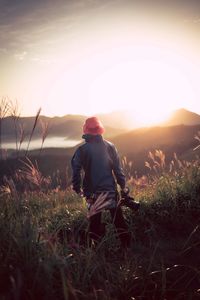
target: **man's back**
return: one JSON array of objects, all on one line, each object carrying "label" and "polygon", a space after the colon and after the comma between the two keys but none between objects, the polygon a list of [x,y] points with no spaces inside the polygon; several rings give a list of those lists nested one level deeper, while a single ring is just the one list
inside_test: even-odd
[{"label": "man's back", "polygon": [[87,192],[93,193],[103,191],[116,191],[116,185],[114,177],[112,171],[113,167],[112,164],[112,160],[110,156],[109,151],[113,151],[111,150],[112,144],[104,140],[103,140],[102,136],[99,135],[95,136],[86,136],[86,143],[80,146],[78,150],[80,154],[81,164],[82,164],[85,175],[83,183],[83,190]]},{"label": "man's back", "polygon": [[76,192],[80,189],[81,182],[81,178],[80,174],[82,167],[85,174],[83,181],[83,191],[85,196],[89,196],[94,193],[102,191],[116,191],[116,186],[115,179],[113,175],[114,174],[117,182],[123,189],[125,185],[125,177],[120,165],[118,154],[116,149],[113,144],[107,141],[103,140],[102,135],[84,135],[86,143],[80,146],[75,153],[72,159],[73,178],[72,179],[73,186]]}]

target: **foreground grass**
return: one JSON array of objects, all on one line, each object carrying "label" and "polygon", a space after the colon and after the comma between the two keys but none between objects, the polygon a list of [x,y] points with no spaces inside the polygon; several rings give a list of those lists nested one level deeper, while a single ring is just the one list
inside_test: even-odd
[{"label": "foreground grass", "polygon": [[197,163],[183,168],[174,174],[163,173],[150,180],[147,186],[141,190],[134,188],[135,198],[141,202],[141,209],[136,215],[127,208],[123,208],[132,238],[130,249],[122,250],[106,211],[103,216],[107,226],[107,234],[97,247],[89,247],[87,239],[87,213],[84,201],[70,192],[54,191],[45,194],[40,192],[24,194],[16,194],[11,191],[2,193],[0,199],[0,299],[49,299],[175,299],[199,299],[200,289],[200,258],[199,254],[200,246],[200,169]]}]

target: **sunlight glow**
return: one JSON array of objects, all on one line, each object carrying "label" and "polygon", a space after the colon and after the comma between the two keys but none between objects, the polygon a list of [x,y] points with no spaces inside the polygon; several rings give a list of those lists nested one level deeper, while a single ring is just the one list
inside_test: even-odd
[{"label": "sunlight glow", "polygon": [[[165,120],[170,112],[181,107],[187,107],[191,97],[195,98],[193,90],[188,80],[177,64],[176,57],[170,54],[163,53],[160,49],[144,46],[146,47],[125,48],[121,48],[116,52],[108,51],[94,56],[80,64],[71,70],[61,73],[50,89],[48,96],[51,100],[48,104],[48,112],[55,115],[57,110],[58,115],[62,111],[67,111],[68,104],[72,109],[74,101],[79,103],[74,113],[78,112],[90,115],[97,113],[105,113],[118,110],[128,110],[133,120],[133,124],[138,123],[139,126],[147,126],[152,125]],[[57,108],[55,105],[55,99],[58,99]],[[178,61],[179,65],[184,63],[184,61]]]},{"label": "sunlight glow", "polygon": [[[141,61],[139,62],[130,62],[125,64],[121,64],[109,70],[100,76],[93,84],[91,88],[91,103],[96,109],[112,110],[114,108],[132,111],[133,117],[142,125],[151,125],[164,120],[168,116],[169,112],[183,105],[186,100],[190,98],[192,91],[189,84],[186,79],[182,76],[180,72],[171,66],[157,61]],[[93,105],[93,101],[96,103]]]},{"label": "sunlight glow", "polygon": [[[0,94],[9,96],[20,101],[23,115],[32,115],[42,106],[42,114],[50,116],[60,116],[71,114],[91,115],[123,110],[127,110],[130,114],[131,123],[135,126],[149,126],[164,121],[168,113],[176,109],[183,108],[200,113],[200,106],[199,102],[200,88],[199,82],[200,74],[200,63],[199,54],[200,44],[197,33],[198,23],[185,22],[173,11],[160,14],[150,5],[143,10],[143,6],[137,5],[137,9],[133,9],[135,6],[134,1],[129,1],[129,5],[115,5],[111,8],[102,5],[102,11],[86,9],[82,12],[83,7],[73,12],[74,17],[71,16],[70,9],[66,18],[60,18],[59,14],[47,24],[40,19],[41,24],[30,26],[30,34],[22,34],[27,29],[18,25],[18,41],[24,40],[24,36],[28,37],[27,44],[21,45],[17,48],[7,53],[6,48],[0,48],[0,55],[2,70],[0,74]],[[2,59],[7,56],[7,62]],[[90,3],[99,1],[88,1]]]},{"label": "sunlight glow", "polygon": [[132,121],[132,125],[145,126],[154,125],[165,120],[173,110],[183,107],[188,108],[191,99],[195,99],[195,93],[187,77],[187,68],[188,61],[184,58],[170,51],[160,48],[143,44],[142,46],[120,47],[116,50],[112,52],[112,48],[105,51],[105,45],[104,51],[94,54],[90,57],[76,64],[72,68],[62,72],[50,87],[47,97],[48,101],[46,109],[49,114],[59,115],[62,112],[67,111],[69,106],[70,113],[77,113],[91,115],[98,113],[107,113],[113,111],[126,110],[130,113]]}]

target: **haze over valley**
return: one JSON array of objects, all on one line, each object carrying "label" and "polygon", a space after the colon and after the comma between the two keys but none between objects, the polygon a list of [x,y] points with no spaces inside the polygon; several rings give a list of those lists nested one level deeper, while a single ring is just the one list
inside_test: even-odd
[{"label": "haze over valley", "polygon": [[[200,152],[200,149],[194,150],[198,145],[198,140],[194,138],[200,131],[200,115],[184,109],[180,109],[173,112],[167,120],[155,126],[144,127],[140,128],[129,128],[127,117],[128,113],[124,112],[117,112],[109,114],[98,115],[105,127],[106,131],[104,138],[109,140],[115,144],[121,157],[126,156],[128,160],[133,162],[134,169],[140,174],[147,172],[144,163],[148,158],[149,151],[154,151],[158,149],[164,152],[168,161],[173,158],[174,152],[183,159],[193,160]],[[58,161],[66,160],[70,160],[76,146],[83,142],[82,137],[82,129],[84,121],[88,117],[81,115],[65,115],[67,116],[50,118],[51,117],[40,116],[37,124],[29,147],[30,155],[38,155],[41,145],[43,149],[41,153],[43,160],[49,160],[49,155],[52,157],[60,157]],[[2,144],[3,148],[8,150],[9,155],[16,157],[16,148],[15,131],[12,117],[7,117],[2,120]],[[27,149],[27,144],[34,122],[35,117],[18,118],[17,130],[19,130],[21,124],[23,124],[26,138],[20,146],[21,156],[25,155],[23,151]],[[41,122],[49,124],[48,133],[43,145],[42,144],[42,132]],[[63,168],[62,163],[59,167]]]}]

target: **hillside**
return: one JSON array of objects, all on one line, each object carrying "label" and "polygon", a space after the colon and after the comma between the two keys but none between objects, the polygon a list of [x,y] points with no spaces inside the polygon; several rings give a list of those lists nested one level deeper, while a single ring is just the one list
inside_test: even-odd
[{"label": "hillside", "polygon": [[[49,136],[65,137],[71,139],[79,139],[82,135],[82,129],[84,121],[88,117],[80,115],[67,115],[62,117],[54,117],[52,118],[44,116],[40,116],[40,120],[46,123],[49,123]],[[15,130],[13,118],[9,116],[2,120],[2,135],[4,141],[13,141],[15,138]],[[17,122],[17,128],[18,132],[20,131],[19,127],[22,126],[24,127],[25,135],[29,136],[34,124],[35,117],[20,117]],[[112,121],[105,123],[106,132],[106,136],[115,136],[122,133],[126,131],[126,130],[120,127],[116,128],[116,122]],[[40,138],[42,133],[41,122],[38,122],[36,126],[34,134],[34,138]]]},{"label": "hillside", "polygon": [[[49,123],[49,136],[64,137],[70,139],[78,139],[81,137],[83,124],[87,116],[79,115],[69,115],[71,114],[60,117],[54,117],[40,116],[40,120],[46,123]],[[137,124],[133,122],[132,118],[130,119],[130,115],[125,111],[121,112],[113,112],[106,114],[99,114],[98,116],[104,125],[106,130],[105,137],[114,137],[130,131],[130,121],[133,125],[135,130],[137,128]],[[162,123],[157,126],[167,127],[165,126],[186,125],[193,125],[200,124],[200,115],[197,114],[184,109],[176,110],[167,121]],[[2,120],[2,136],[4,141],[15,141],[15,131],[14,122],[12,117],[7,117]],[[17,122],[18,133],[20,131],[19,127],[23,125],[26,136],[29,136],[34,124],[35,117],[20,117]],[[34,138],[40,138],[42,131],[41,126],[41,122],[38,122],[34,134]],[[144,132],[149,130],[149,128],[143,128],[138,130],[136,135],[140,135]],[[148,147],[148,140],[153,138],[149,137],[146,142]],[[123,139],[123,136],[118,137]]]},{"label": "hillside", "polygon": [[135,169],[140,175],[147,171],[143,164],[147,160],[149,151],[159,149],[165,152],[168,161],[172,159],[174,153],[181,157],[186,156],[189,161],[195,158],[196,152],[192,150],[198,145],[198,141],[194,137],[200,129],[200,125],[189,126],[185,125],[177,125],[179,126],[143,128],[132,131],[113,138],[112,141],[115,144],[119,151],[120,155],[125,156],[132,161]]},{"label": "hillside", "polygon": [[112,139],[112,140],[120,150],[124,154],[137,153],[143,150],[149,150],[153,148],[158,148],[163,147],[165,148],[173,146],[188,147],[192,147],[196,145],[198,141],[195,141],[194,136],[200,129],[200,125],[189,126],[183,125],[177,125],[179,126],[159,127],[154,127],[137,129],[127,133],[125,133]]},{"label": "hillside", "polygon": [[184,124],[185,125],[193,125],[200,124],[200,115],[196,113],[189,111],[183,108],[178,110],[177,110],[172,113],[172,114],[166,122],[162,123],[162,125],[167,126],[172,126]]},{"label": "hillside", "polygon": [[[133,168],[138,175],[146,174],[149,170],[145,167],[145,163],[148,159],[148,153],[157,149],[164,151],[166,155],[166,162],[171,161],[175,152],[181,159],[193,160],[200,151],[192,151],[198,145],[198,141],[194,137],[200,129],[200,125],[189,126],[185,125],[177,125],[179,126],[143,128],[135,130],[107,139],[114,143],[118,150],[121,157],[126,156],[128,160],[133,162]],[[32,150],[29,154],[33,159],[38,161],[41,171],[46,175],[51,175],[56,170],[60,170],[64,175],[66,166],[70,164],[71,158],[77,146],[76,147],[66,148],[57,148],[59,147],[51,148],[44,148],[40,156],[38,150]],[[8,175],[15,171],[15,161],[16,153],[11,154],[9,151],[10,161],[1,162],[0,180],[6,173]],[[20,151],[19,157],[24,157],[24,151]]]}]

